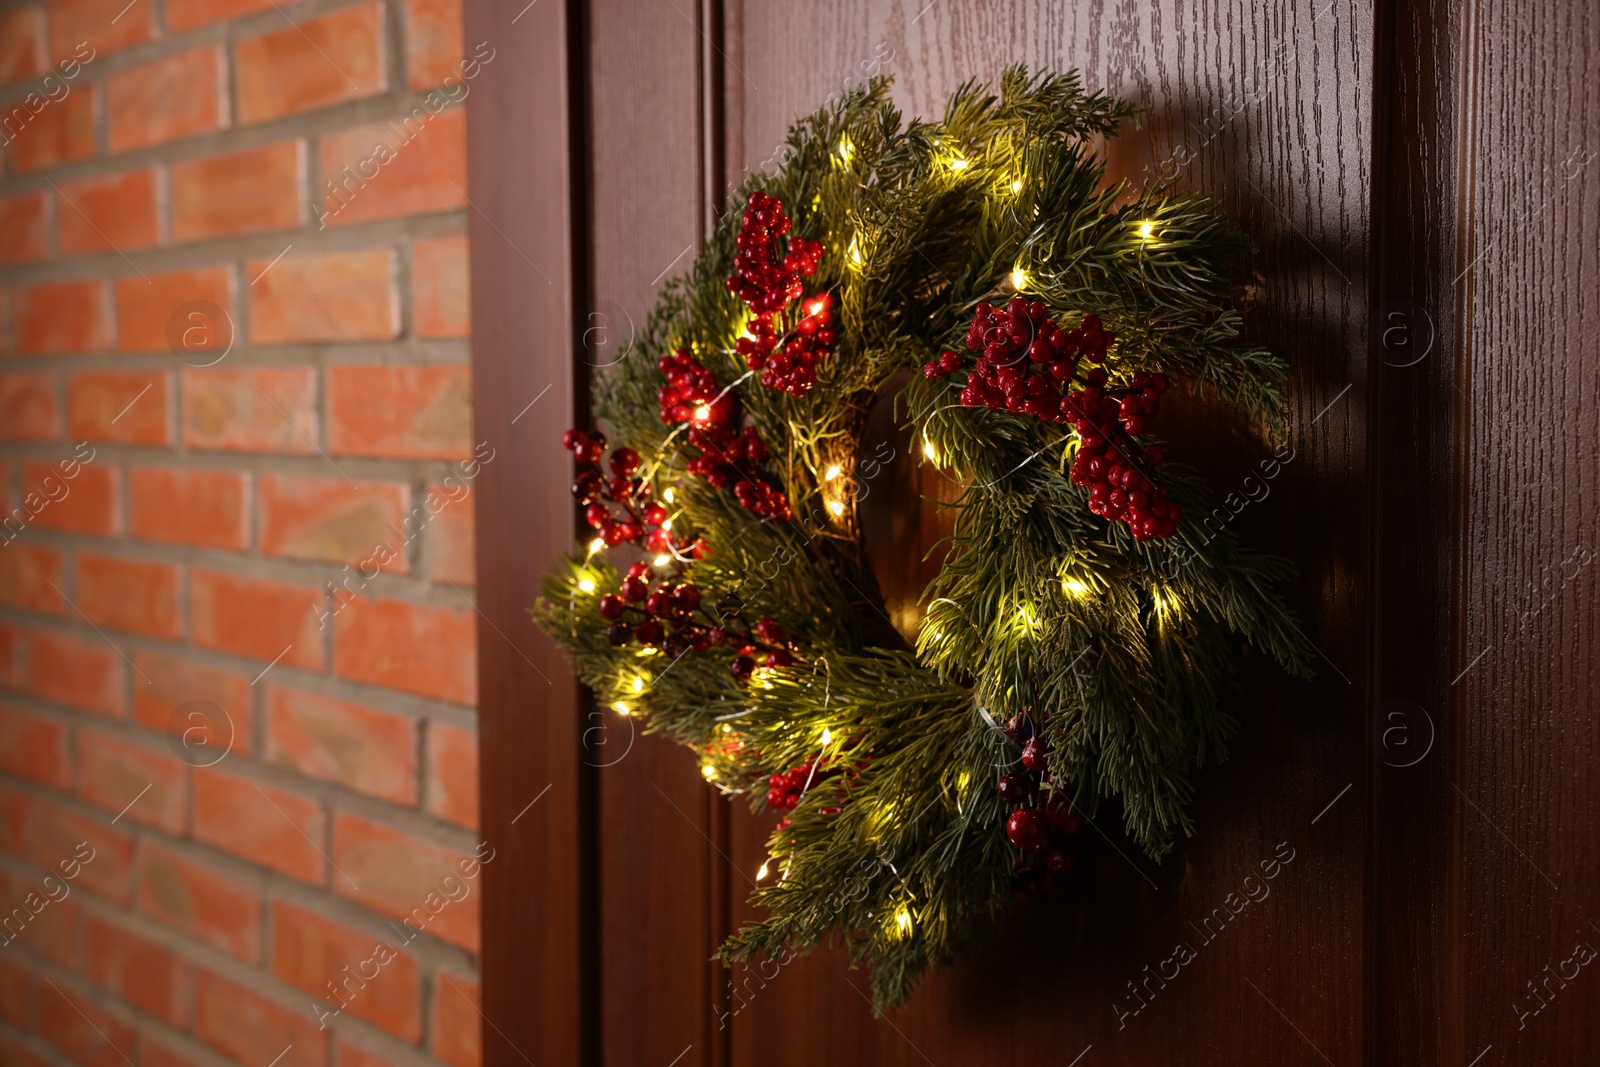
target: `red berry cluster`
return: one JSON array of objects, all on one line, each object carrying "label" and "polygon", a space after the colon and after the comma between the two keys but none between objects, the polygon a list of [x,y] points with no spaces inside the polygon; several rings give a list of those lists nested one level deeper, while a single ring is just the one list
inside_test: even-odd
[{"label": "red berry cluster", "polygon": [[[1086,315],[1079,326],[1069,330],[1058,327],[1042,302],[1014,297],[1003,309],[979,302],[964,341],[968,350],[980,353],[958,397],[963,405],[1032,416],[1058,424],[1072,424],[1080,442],[1072,473],[1073,484],[1090,488],[1090,510],[1110,521],[1124,521],[1138,541],[1175,534],[1181,510],[1153,476],[1165,457],[1160,446],[1143,447],[1134,439],[1145,432],[1171,382],[1166,374],[1136,373],[1126,385],[1111,386],[1104,366],[1083,368],[1083,364],[1103,364],[1115,337],[1094,314]],[[947,350],[922,368],[929,380],[944,380],[964,366],[964,356]]]},{"label": "red berry cluster", "polygon": [[750,195],[736,240],[735,273],[727,279],[726,287],[748,306],[753,316],[735,347],[751,369],[760,371],[763,385],[803,397],[816,381],[816,368],[836,340],[831,325],[831,298],[826,292],[802,303],[802,307],[791,313],[785,309],[804,295],[802,277],[814,274],[824,253],[822,243],[797,236],[790,238],[781,256],[776,241],[790,232],[791,222],[780,201],[757,189]]},{"label": "red berry cluster", "polygon": [[785,493],[760,477],[756,470],[770,453],[755,427],[739,428],[738,402],[731,391],[724,390],[713,374],[684,347],[660,359],[658,366],[668,381],[656,394],[663,423],[688,423],[687,442],[703,454],[689,461],[686,468],[719,489],[731,485],[740,505],[762,517],[781,522],[792,519],[792,510]]},{"label": "red berry cluster", "polygon": [[579,469],[571,488],[572,494],[585,509],[585,519],[597,532],[606,545],[614,547],[625,542],[640,544],[653,553],[670,554],[682,547],[663,526],[669,516],[665,508],[651,501],[651,486],[635,475],[642,463],[638,453],[631,448],[621,447],[612,452],[607,463],[611,473],[607,478],[600,467],[607,445],[605,437],[598,432],[569,429],[563,434],[563,446],[574,454]]},{"label": "red berry cluster", "polygon": [[[869,756],[859,756],[848,766],[840,766],[825,756],[820,755],[796,767],[769,775],[766,803],[771,810],[792,810],[797,807],[806,792],[830,778],[842,777],[845,790],[849,791],[860,785],[862,775],[873,759]],[[837,814],[844,809],[837,806],[825,806],[817,809],[819,814],[828,815]],[[855,747],[855,740],[850,740],[841,744],[841,751]],[[778,825],[778,829],[788,828],[790,820],[785,816]]]},{"label": "red berry cluster", "polygon": [[735,652],[729,669],[737,681],[750,679],[760,657],[762,667],[774,668],[790,666],[796,661],[781,625],[771,618],[760,619],[752,630],[744,626],[735,604],[719,603],[713,609],[704,604],[697,584],[670,578],[651,585],[657,576],[651,564],[640,560],[630,566],[618,592],[601,596],[596,607],[601,617],[609,622],[607,637],[612,645],[621,647],[632,641],[662,650],[675,659],[689,651],[704,652],[716,646]]},{"label": "red berry cluster", "polygon": [[998,782],[998,794],[1005,803],[1018,805],[1005,822],[1007,838],[1022,851],[1018,859],[1012,885],[1014,895],[1021,901],[1052,889],[1056,875],[1071,871],[1077,857],[1066,847],[1067,840],[1079,834],[1085,823],[1059,790],[1044,788],[1051,783],[1046,767],[1048,744],[1038,730],[1029,709],[1024,709],[1006,722],[1006,734],[1021,746],[1022,772],[1004,775]]}]

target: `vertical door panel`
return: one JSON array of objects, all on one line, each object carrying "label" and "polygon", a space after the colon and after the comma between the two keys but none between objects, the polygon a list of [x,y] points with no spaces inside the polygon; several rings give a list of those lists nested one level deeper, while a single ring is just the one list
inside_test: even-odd
[{"label": "vertical door panel", "polygon": [[[599,769],[598,880],[602,1063],[619,1067],[648,1064],[702,1067],[712,1062],[713,1003],[714,894],[727,892],[714,879],[713,798],[687,749],[636,729],[635,722],[606,706],[588,711],[584,759]],[[704,215],[699,7],[690,3],[639,4],[618,0],[594,0],[587,12],[589,103],[587,128],[591,297],[578,311],[578,357],[593,378],[602,377],[621,361],[644,358],[637,343],[661,283],[690,267],[700,248]]]},{"label": "vertical door panel", "polygon": [[1600,874],[1595,861],[1600,814],[1600,633],[1596,627],[1600,566],[1600,299],[1595,281],[1600,232],[1600,100],[1595,90],[1594,59],[1600,52],[1600,19],[1591,4],[1559,4],[1530,20],[1499,4],[1463,4],[1468,85],[1462,97],[1473,138],[1465,150],[1464,235],[1453,286],[1464,308],[1462,486],[1459,643],[1449,675],[1461,740],[1447,799],[1459,823],[1453,874],[1461,902],[1452,936],[1465,1012],[1464,1061],[1489,1048],[1482,1065],[1591,1063],[1600,1010]]}]

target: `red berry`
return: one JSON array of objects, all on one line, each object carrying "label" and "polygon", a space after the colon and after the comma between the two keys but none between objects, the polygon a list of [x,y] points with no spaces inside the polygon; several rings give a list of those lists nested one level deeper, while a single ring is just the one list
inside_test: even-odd
[{"label": "red berry", "polygon": [[642,578],[631,575],[623,581],[620,588],[621,594],[627,601],[636,602],[645,600],[648,594],[648,585]]},{"label": "red berry", "polygon": [[754,661],[749,656],[739,656],[730,665],[730,670],[734,678],[738,681],[747,681],[752,675],[755,665]]},{"label": "red berry", "polygon": [[1075,864],[1075,854],[1060,845],[1049,845],[1042,853],[1043,867],[1049,871],[1059,873],[1069,872]]},{"label": "red berry", "polygon": [[1006,831],[1008,837],[1014,845],[1025,850],[1036,849],[1045,842],[1047,835],[1047,825],[1043,816],[1035,809],[1023,808],[1013,812],[1007,820]]},{"label": "red berry", "polygon": [[604,504],[594,503],[588,506],[585,511],[585,519],[591,527],[598,530],[605,526],[611,519],[610,511]]},{"label": "red berry", "polygon": [[610,620],[620,619],[626,611],[626,603],[621,597],[614,594],[608,594],[600,598],[598,605],[599,614],[604,618]]},{"label": "red berry", "polygon": [[785,649],[777,649],[767,653],[764,665],[769,668],[777,668],[790,666],[793,662],[792,654]]},{"label": "red berry", "polygon": [[1022,775],[1008,774],[999,779],[998,792],[1001,799],[1009,803],[1022,803],[1027,797],[1029,789],[1027,780]]},{"label": "red berry", "polygon": [[631,448],[623,447],[614,451],[609,458],[609,465],[614,474],[630,478],[639,468],[642,463],[639,454]]},{"label": "red berry", "polygon": [[1022,746],[1021,761],[1026,768],[1032,771],[1041,772],[1046,769],[1046,757],[1048,749],[1042,738],[1038,737],[1032,737]]},{"label": "red berry", "polygon": [[627,643],[631,635],[630,627],[624,622],[614,622],[607,629],[608,642],[614,646],[621,646]]},{"label": "red berry", "polygon": [[773,618],[762,618],[756,625],[756,632],[759,638],[765,643],[775,645],[784,643],[785,635],[782,625]]}]

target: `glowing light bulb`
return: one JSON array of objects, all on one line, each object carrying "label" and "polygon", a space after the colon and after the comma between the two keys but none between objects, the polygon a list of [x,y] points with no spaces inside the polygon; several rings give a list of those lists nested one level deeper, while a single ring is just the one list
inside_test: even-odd
[{"label": "glowing light bulb", "polygon": [[820,740],[821,745],[825,746],[829,744],[832,738],[831,731],[829,728],[825,727],[822,732]]},{"label": "glowing light bulb", "polygon": [[859,248],[857,239],[853,238],[848,250],[848,257],[852,265],[859,267],[863,262],[863,258]]},{"label": "glowing light bulb", "polygon": [[837,152],[840,160],[847,163],[852,155],[853,147],[849,140],[845,139],[840,142]]},{"label": "glowing light bulb", "polygon": [[605,541],[601,538],[597,537],[589,544],[589,551],[591,554],[599,552],[605,547]]},{"label": "glowing light bulb", "polygon": [[759,881],[763,880],[769,873],[769,866],[767,862],[763,862],[756,874],[756,880]]},{"label": "glowing light bulb", "polygon": [[895,912],[895,920],[898,931],[901,936],[908,934],[911,930],[912,926],[912,920],[908,911],[903,906]]},{"label": "glowing light bulb", "polygon": [[836,500],[830,500],[827,504],[828,508],[836,518],[843,515],[845,511],[845,506],[842,501]]},{"label": "glowing light bulb", "polygon": [[627,716],[631,713],[628,705],[622,701],[616,701],[612,706],[614,711],[623,716]]},{"label": "glowing light bulb", "polygon": [[694,410],[693,415],[694,420],[702,422],[710,418],[711,410],[708,405],[700,405]]},{"label": "glowing light bulb", "polygon": [[1015,180],[1011,184],[1011,191],[1015,194],[1020,193],[1023,183],[1020,178]]},{"label": "glowing light bulb", "polygon": [[675,498],[675,490],[671,487],[664,489],[663,498],[669,504],[674,502]]},{"label": "glowing light bulb", "polygon": [[1080,596],[1089,592],[1089,586],[1084,582],[1075,578],[1063,579],[1062,586],[1064,591],[1073,595]]},{"label": "glowing light bulb", "polygon": [[1151,240],[1154,234],[1155,222],[1152,220],[1143,220],[1138,225],[1137,231],[1138,235],[1142,240],[1147,241]]},{"label": "glowing light bulb", "polygon": [[701,770],[702,776],[709,781],[715,778],[717,773],[716,768],[712,765],[708,763],[702,765]]},{"label": "glowing light bulb", "polygon": [[932,441],[925,438],[923,444],[923,452],[926,458],[933,462],[938,462],[938,452]]},{"label": "glowing light bulb", "polygon": [[665,566],[671,562],[670,556],[666,555],[659,555],[653,559],[654,566],[660,567]]},{"label": "glowing light bulb", "polygon": [[584,578],[579,583],[579,587],[583,592],[588,593],[593,592],[596,587],[594,581],[589,578]]},{"label": "glowing light bulb", "polygon": [[643,677],[636,677],[633,681],[632,686],[634,693],[642,693],[645,687],[645,683]]},{"label": "glowing light bulb", "polygon": [[807,311],[809,315],[816,315],[826,308],[827,304],[826,300],[819,298],[808,304]]},{"label": "glowing light bulb", "polygon": [[1020,266],[1015,268],[1011,273],[1009,279],[1013,289],[1020,292],[1024,289],[1028,280],[1025,272]]},{"label": "glowing light bulb", "polygon": [[961,171],[970,166],[970,161],[960,158],[950,160],[949,165],[950,169],[954,171]]},{"label": "glowing light bulb", "polygon": [[840,475],[842,471],[840,466],[836,464],[828,467],[824,476],[825,480],[831,481],[837,479]]},{"label": "glowing light bulb", "polygon": [[660,525],[660,529],[670,531],[672,526],[672,520],[669,518],[662,521]]}]

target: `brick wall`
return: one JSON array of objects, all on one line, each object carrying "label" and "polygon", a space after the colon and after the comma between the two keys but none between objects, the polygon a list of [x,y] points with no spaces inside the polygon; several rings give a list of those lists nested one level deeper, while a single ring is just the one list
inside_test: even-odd
[{"label": "brick wall", "polygon": [[461,41],[459,0],[15,0],[0,3],[0,871],[0,1063],[109,1067],[477,1064],[478,871],[493,855],[477,835],[471,475],[494,456],[470,436],[463,99],[494,49]]}]

